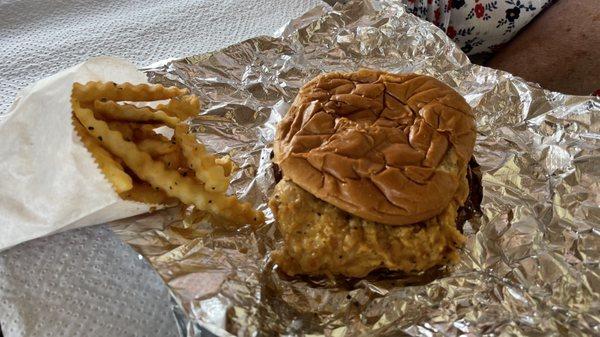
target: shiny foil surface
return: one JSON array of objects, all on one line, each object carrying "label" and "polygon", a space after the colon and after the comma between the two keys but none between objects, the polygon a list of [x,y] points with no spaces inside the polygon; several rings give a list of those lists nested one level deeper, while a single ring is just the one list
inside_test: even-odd
[{"label": "shiny foil surface", "polygon": [[[213,151],[230,154],[238,165],[230,191],[254,203],[267,213],[268,223],[254,232],[250,228],[226,229],[206,219],[196,221],[175,208],[113,223],[113,230],[150,262],[171,289],[175,313],[183,336],[227,335],[248,336],[587,336],[600,335],[600,99],[551,93],[504,72],[470,64],[468,59],[439,29],[405,12],[400,3],[357,0],[343,6],[316,8],[284,27],[277,37],[258,37],[212,53],[187,58],[144,70],[152,82],[188,87],[204,101],[204,111],[193,122],[198,138]],[[482,190],[481,211],[464,224],[463,230],[468,239],[459,264],[416,275],[377,274],[358,280],[292,278],[281,274],[269,259],[270,252],[281,243],[266,202],[276,180],[270,156],[276,126],[304,82],[323,72],[336,70],[351,71],[362,67],[433,75],[459,91],[473,108],[477,119],[478,137],[474,156],[479,166],[472,171],[480,175]]]}]

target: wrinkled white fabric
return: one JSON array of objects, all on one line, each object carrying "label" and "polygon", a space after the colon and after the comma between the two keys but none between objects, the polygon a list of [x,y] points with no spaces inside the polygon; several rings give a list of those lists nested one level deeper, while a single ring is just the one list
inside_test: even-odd
[{"label": "wrinkled white fabric", "polygon": [[166,58],[188,56],[221,48],[254,36],[272,33],[289,20],[300,15],[321,2],[317,0],[207,0],[157,1],[130,0],[126,1],[104,0],[54,0],[50,1],[28,0],[0,0],[0,114],[5,113],[13,100],[17,91],[34,82],[65,68],[75,65],[93,56],[115,56],[127,59],[140,67]]}]

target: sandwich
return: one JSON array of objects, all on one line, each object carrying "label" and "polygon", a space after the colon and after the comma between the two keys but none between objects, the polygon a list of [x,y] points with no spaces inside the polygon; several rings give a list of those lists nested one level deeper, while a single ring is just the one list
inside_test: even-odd
[{"label": "sandwich", "polygon": [[474,118],[470,107],[459,93],[433,77],[415,74],[394,74],[381,71],[363,69],[351,73],[333,72],[317,76],[302,87],[286,115],[278,125],[274,145],[274,161],[284,174],[268,201],[284,244],[272,253],[273,260],[284,273],[291,275],[306,275],[363,277],[373,271],[383,269],[413,273],[457,261],[465,238],[457,228],[458,211],[466,201],[469,191],[467,168],[472,155],[476,136]]}]

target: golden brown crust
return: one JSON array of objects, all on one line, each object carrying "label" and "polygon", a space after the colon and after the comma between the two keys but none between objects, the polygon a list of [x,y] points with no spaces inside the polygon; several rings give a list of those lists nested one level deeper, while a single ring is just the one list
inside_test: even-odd
[{"label": "golden brown crust", "polygon": [[[421,271],[440,265],[458,260],[458,249],[464,242],[464,237],[456,228],[455,221],[457,214],[458,201],[453,200],[440,214],[421,223],[408,226],[388,226],[365,220],[349,214],[330,204],[318,199],[289,180],[282,180],[276,187],[269,204],[277,220],[277,227],[283,238],[284,245],[272,253],[273,261],[288,275],[343,275],[351,277],[364,277],[371,271],[383,268],[396,271],[412,272]],[[460,185],[467,186],[466,178],[462,178]],[[464,194],[456,197],[464,200]]]},{"label": "golden brown crust", "polygon": [[431,77],[413,74],[399,75],[369,70],[362,70],[352,73],[329,73],[318,76],[302,88],[284,119],[279,123],[274,147],[275,161],[281,168],[285,176],[317,197],[361,218],[390,225],[407,225],[428,219],[443,212],[454,197],[467,164],[472,154],[476,135],[474,121],[470,107],[459,94],[443,83]]}]

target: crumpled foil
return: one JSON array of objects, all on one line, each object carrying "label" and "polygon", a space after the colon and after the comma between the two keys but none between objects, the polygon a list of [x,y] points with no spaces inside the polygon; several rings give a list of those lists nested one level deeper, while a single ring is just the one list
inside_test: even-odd
[{"label": "crumpled foil", "polygon": [[[267,212],[269,222],[254,232],[248,228],[229,230],[202,220],[196,224],[184,220],[178,208],[116,222],[112,228],[150,262],[169,286],[182,335],[295,336],[551,336],[560,335],[583,336],[600,335],[600,99],[551,93],[504,72],[470,64],[468,59],[439,29],[405,12],[400,3],[357,0],[343,6],[314,9],[282,29],[277,37],[258,37],[212,53],[182,59],[146,70],[151,81],[187,87],[200,96],[205,105],[202,115],[193,121],[198,138],[214,151],[230,154],[239,166],[230,189]],[[360,280],[325,280],[287,277],[274,269],[268,253],[281,243],[266,202],[275,180],[270,154],[276,126],[303,83],[319,73],[336,70],[354,71],[360,67],[430,74],[457,89],[474,108],[479,132],[474,156],[479,165],[483,195],[480,214],[465,223],[463,230],[468,239],[460,264],[420,275],[373,276]]]}]

